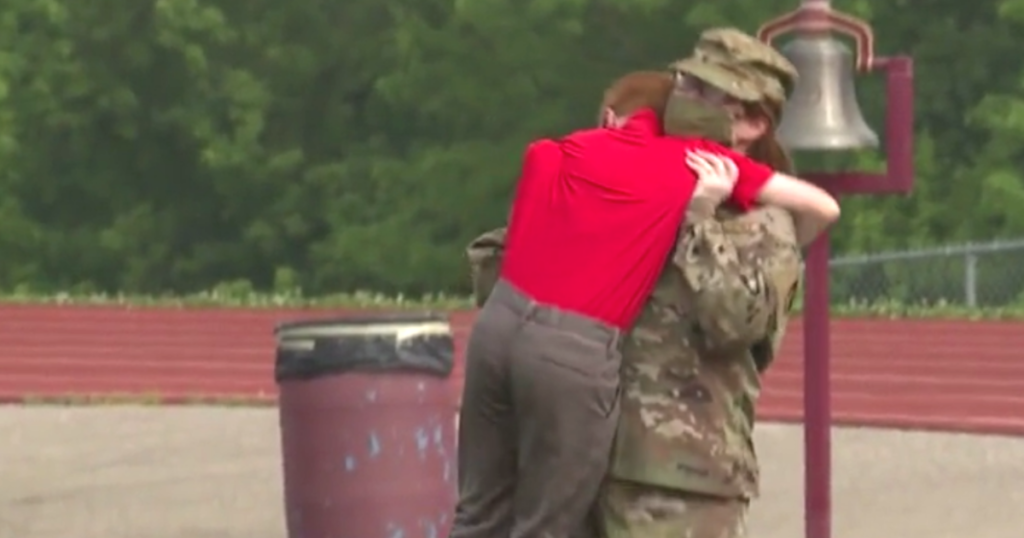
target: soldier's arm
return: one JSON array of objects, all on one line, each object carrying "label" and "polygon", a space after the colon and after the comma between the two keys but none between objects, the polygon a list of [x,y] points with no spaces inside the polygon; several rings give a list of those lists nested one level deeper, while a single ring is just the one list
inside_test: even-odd
[{"label": "soldier's arm", "polygon": [[793,220],[789,213],[779,208],[760,208],[744,215],[714,218],[705,207],[688,213],[673,261],[682,274],[685,291],[690,297],[694,316],[709,348],[720,349],[764,345],[766,340],[776,338],[775,333],[784,324],[800,281],[802,268]]},{"label": "soldier's arm", "polygon": [[474,296],[477,306],[482,306],[493,289],[498,279],[505,242],[506,228],[498,228],[480,235],[467,246],[466,252],[470,267]]}]

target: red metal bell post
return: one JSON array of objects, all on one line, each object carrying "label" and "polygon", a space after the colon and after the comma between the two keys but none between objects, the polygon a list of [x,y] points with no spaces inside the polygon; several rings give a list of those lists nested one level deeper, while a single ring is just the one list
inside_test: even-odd
[{"label": "red metal bell post", "polygon": [[[887,158],[886,172],[882,174],[855,172],[825,173],[799,173],[837,196],[853,194],[907,194],[912,190],[914,175],[913,152],[913,78],[912,59],[908,57],[879,58],[874,56],[874,37],[871,27],[863,21],[831,10],[829,0],[804,0],[799,8],[762,25],[757,37],[768,44],[784,34],[796,35],[781,51],[796,65],[800,77],[785,108],[778,132],[781,143],[796,151],[840,151],[878,146],[878,138],[862,118],[853,87],[854,64],[859,72],[882,70],[886,73],[887,102],[884,147]],[[804,312],[805,529],[806,538],[831,538],[831,423],[829,305],[829,237],[827,231],[809,247],[806,257]],[[833,32],[847,36],[855,42],[856,56],[851,60],[849,50],[833,36]]]}]

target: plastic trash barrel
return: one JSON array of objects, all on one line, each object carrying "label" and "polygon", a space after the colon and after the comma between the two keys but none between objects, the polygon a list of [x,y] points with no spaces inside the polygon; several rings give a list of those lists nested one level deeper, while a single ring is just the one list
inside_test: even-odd
[{"label": "plastic trash barrel", "polygon": [[477,314],[475,311],[459,311],[452,313],[449,319],[451,324],[453,339],[455,346],[455,352],[452,372],[449,377],[449,385],[454,406],[453,415],[456,431],[458,431],[458,421],[465,380],[465,351],[475,318]]},{"label": "plastic trash barrel", "polygon": [[456,456],[454,426],[451,419],[453,402],[447,377],[452,369],[454,346],[447,316],[430,313],[313,320],[283,323],[275,329],[278,343],[275,374],[280,390],[279,404],[286,519],[289,538],[445,538],[450,528],[456,493]]}]

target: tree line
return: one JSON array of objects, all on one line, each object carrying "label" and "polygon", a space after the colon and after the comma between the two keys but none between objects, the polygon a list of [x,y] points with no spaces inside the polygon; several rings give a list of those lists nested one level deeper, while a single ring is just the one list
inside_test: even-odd
[{"label": "tree line", "polygon": [[[701,28],[730,24],[753,32],[761,22],[795,7],[795,0],[720,0],[713,2],[590,0],[347,0],[343,2],[244,0],[7,0],[0,26],[0,288],[41,291],[187,292],[241,280],[256,288],[297,287],[313,294],[364,289],[390,293],[465,292],[468,284],[461,249],[471,237],[503,221],[523,147],[530,139],[592,124],[603,87],[626,70],[662,67],[688,52]],[[846,200],[843,221],[834,233],[837,254],[1024,235],[1024,60],[1017,37],[1024,28],[1024,0],[895,0],[888,2],[852,0],[832,5],[874,23],[879,54],[908,53],[916,58],[917,191],[908,198]],[[884,106],[879,76],[857,82],[865,117],[879,130]],[[859,165],[880,165],[879,155],[868,153],[849,158]]]}]

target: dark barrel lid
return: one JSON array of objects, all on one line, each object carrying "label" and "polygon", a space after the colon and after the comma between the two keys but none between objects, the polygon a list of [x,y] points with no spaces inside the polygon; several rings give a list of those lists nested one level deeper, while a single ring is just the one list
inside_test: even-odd
[{"label": "dark barrel lid", "polygon": [[275,380],[309,379],[355,371],[395,371],[418,372],[444,377],[452,371],[454,356],[454,343],[448,315],[436,312],[404,312],[374,314],[291,321],[279,323],[275,330],[277,344]]}]

